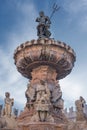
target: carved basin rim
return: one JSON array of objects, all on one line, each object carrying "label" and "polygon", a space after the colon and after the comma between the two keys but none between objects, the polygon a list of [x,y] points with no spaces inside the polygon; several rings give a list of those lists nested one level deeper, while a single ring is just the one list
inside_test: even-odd
[{"label": "carved basin rim", "polygon": [[[58,74],[57,78],[58,80],[63,78],[68,75],[71,71],[74,65],[74,63],[76,60],[76,56],[74,50],[68,45],[63,42],[57,41],[56,41],[53,39],[48,39],[47,38],[43,39],[33,40],[29,42],[29,41],[26,42],[17,47],[16,51],[15,49],[14,57],[15,63],[19,72],[25,77],[29,78],[30,80],[31,78],[31,73],[32,69],[33,69],[42,65],[47,65],[55,69]],[[61,52],[61,56],[59,56],[59,60],[57,62],[56,59],[58,54],[56,53],[59,53],[58,48],[59,48]],[[32,52],[32,55],[33,59],[30,59],[31,54],[30,53],[30,49],[35,49],[36,52]],[[38,54],[35,55],[34,53],[38,53],[38,51],[41,50],[39,51],[43,50],[43,55],[41,51],[39,56],[35,56]],[[51,51],[56,51],[55,52],[55,54],[52,52],[53,54],[51,55]],[[47,55],[49,50],[49,53],[51,56]],[[48,50],[48,51],[46,50],[45,50],[47,46]],[[53,59],[52,60],[52,55],[53,55]],[[39,50],[37,49],[39,48]],[[66,56],[65,54],[66,52]],[[68,59],[67,57],[68,55]],[[55,50],[52,50],[53,49]]]}]

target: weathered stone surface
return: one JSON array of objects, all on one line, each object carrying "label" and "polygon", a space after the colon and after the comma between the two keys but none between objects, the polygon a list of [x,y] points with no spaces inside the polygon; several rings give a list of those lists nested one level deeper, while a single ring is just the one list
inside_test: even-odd
[{"label": "weathered stone surface", "polygon": [[6,128],[9,129],[16,129],[17,127],[17,122],[13,116],[9,117],[5,116],[4,119],[5,117],[6,124]]},{"label": "weathered stone surface", "polygon": [[[19,72],[24,76],[30,79],[30,82],[25,93],[27,100],[26,104],[25,109],[21,114],[17,120],[18,124],[18,130],[28,130],[32,129],[37,130],[41,129],[42,130],[66,130],[68,121],[66,117],[63,112],[64,106],[64,101],[62,98],[62,93],[60,85],[58,80],[63,78],[68,75],[71,71],[74,65],[76,58],[75,54],[72,48],[64,43],[59,41],[56,41],[53,39],[44,38],[44,39],[33,40],[29,42],[29,41],[20,45],[15,51],[14,55],[15,63]],[[62,126],[58,125],[60,124],[64,124]]]},{"label": "weathered stone surface", "polygon": [[22,128],[20,123],[19,125],[19,129],[17,130],[63,130],[63,129],[62,125],[58,125],[54,123],[44,123],[38,122],[37,124],[32,122],[33,123],[23,124],[23,126]]},{"label": "weathered stone surface", "polygon": [[71,47],[62,42],[53,40],[54,39],[50,39],[44,38],[46,39],[31,40],[33,41],[27,42],[25,43],[20,45],[15,51],[14,55],[15,63],[19,72],[24,76],[30,79],[32,78],[31,74],[32,70],[41,65],[47,65],[55,69],[57,73],[57,79],[61,79],[63,78],[70,73],[74,65],[75,59],[76,58],[75,53]]},{"label": "weathered stone surface", "polygon": [[31,118],[31,121],[36,122],[40,121],[43,122],[43,121],[46,122],[44,121],[49,122],[54,122],[54,121],[53,117],[49,114],[49,108],[51,104],[50,99],[51,94],[49,89],[47,85],[44,81],[43,82],[41,79],[40,84],[37,85],[36,90],[36,100],[34,104],[35,110],[36,110],[36,114],[32,116],[34,117]]},{"label": "weathered stone surface", "polygon": [[12,111],[12,107],[14,103],[14,99],[12,98],[11,100],[10,95],[10,94],[11,93],[7,92],[5,94],[6,98],[5,96],[5,102],[4,113],[2,113],[6,116],[11,117]]},{"label": "weathered stone surface", "polygon": [[64,130],[87,130],[87,122],[85,121],[77,121],[75,122],[69,122],[67,125],[67,129]]},{"label": "weathered stone surface", "polygon": [[4,105],[5,103],[4,108],[1,113],[2,113],[0,119],[0,130],[3,129],[1,130],[6,129],[10,129],[8,130],[12,129],[12,130],[17,128],[17,123],[15,118],[12,113],[12,107],[14,103],[14,99],[12,98],[10,98],[10,94],[11,93],[7,92],[5,94]]},{"label": "weathered stone surface", "polygon": [[84,112],[84,107],[85,105],[84,104],[86,103],[83,97],[80,96],[80,99],[75,101],[76,109],[76,120],[79,121],[83,121],[87,120],[87,119]]},{"label": "weathered stone surface", "polygon": [[[19,117],[17,121],[19,122],[17,123],[22,125],[26,123],[26,124],[30,122],[36,122],[36,125],[39,121],[44,122],[54,122],[59,124],[63,123],[67,123],[68,121],[62,111],[63,107],[60,103],[57,102],[60,102],[62,99],[62,94],[59,86],[57,80],[56,83],[54,79],[53,84],[54,85],[50,87],[48,83],[51,82],[49,81],[51,80],[47,80],[50,82],[47,83],[48,82],[40,81],[43,83],[40,83],[39,77],[37,77],[38,81],[37,79],[38,82],[34,82],[32,79],[31,81],[28,88],[26,92],[27,101],[26,106],[24,111]],[[58,93],[55,93],[56,91]],[[54,92],[53,94],[51,93]],[[54,91],[55,89],[55,92]]]},{"label": "weathered stone surface", "polygon": [[5,128],[7,125],[6,121],[4,117],[0,117],[0,129],[3,128]]},{"label": "weathered stone surface", "polygon": [[41,79],[42,81],[42,79],[49,82],[56,82],[57,74],[55,69],[46,65],[41,65],[43,66],[36,67],[36,68],[32,70],[31,74],[32,78],[31,82],[33,83],[31,84],[36,84],[40,82]]}]

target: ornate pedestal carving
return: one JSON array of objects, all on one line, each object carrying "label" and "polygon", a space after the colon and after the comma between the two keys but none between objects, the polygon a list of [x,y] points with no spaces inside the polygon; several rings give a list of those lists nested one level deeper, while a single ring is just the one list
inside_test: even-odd
[{"label": "ornate pedestal carving", "polygon": [[[63,127],[60,125],[58,125],[54,123],[46,123],[42,122],[44,123],[39,122],[37,123],[30,123],[21,125],[20,123],[19,128],[19,130],[63,130]],[[21,126],[22,126],[22,127],[21,128]]]},{"label": "ornate pedestal carving", "polygon": [[24,76],[30,79],[32,79],[31,73],[33,69],[34,69],[42,65],[46,65],[51,67],[55,69],[58,75],[57,74],[57,78],[58,80],[63,78],[68,75],[71,71],[74,65],[75,59],[76,59],[74,50],[68,45],[62,42],[58,41],[56,41],[53,39],[43,38],[45,39],[40,39],[36,40],[28,41],[23,44],[19,45],[15,51],[14,55],[15,63],[19,72]]},{"label": "ornate pedestal carving", "polygon": [[27,89],[25,93],[27,100],[24,112],[19,116],[18,121],[18,130],[63,130],[63,127],[58,124],[68,123],[67,122],[67,120],[63,112],[63,107],[64,101],[62,98],[62,92],[58,80],[63,78],[68,75],[71,71],[74,65],[75,59],[75,54],[72,48],[64,43],[59,41],[56,41],[52,39],[45,38],[43,39],[33,40],[20,45],[16,50],[14,55],[15,63],[19,72],[24,76],[30,79],[30,81],[27,87]]}]

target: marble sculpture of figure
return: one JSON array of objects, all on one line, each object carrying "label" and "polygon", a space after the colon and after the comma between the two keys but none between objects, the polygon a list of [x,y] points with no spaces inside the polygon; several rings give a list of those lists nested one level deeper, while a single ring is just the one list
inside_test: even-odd
[{"label": "marble sculpture of figure", "polygon": [[5,115],[10,116],[11,116],[12,108],[12,107],[14,103],[14,99],[12,98],[11,100],[10,95],[10,94],[11,93],[7,92],[5,94],[6,98],[5,96],[5,110],[4,108],[5,112]]}]

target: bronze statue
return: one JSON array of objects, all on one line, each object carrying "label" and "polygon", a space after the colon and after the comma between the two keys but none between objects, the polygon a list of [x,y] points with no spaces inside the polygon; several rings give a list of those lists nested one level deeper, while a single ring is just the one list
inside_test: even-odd
[{"label": "bronze statue", "polygon": [[49,17],[44,15],[44,12],[42,11],[38,14],[41,16],[37,18],[36,21],[37,22],[39,22],[39,25],[37,27],[37,36],[39,36],[39,38],[49,38],[51,35],[50,31],[48,30],[50,27],[51,22]]}]

